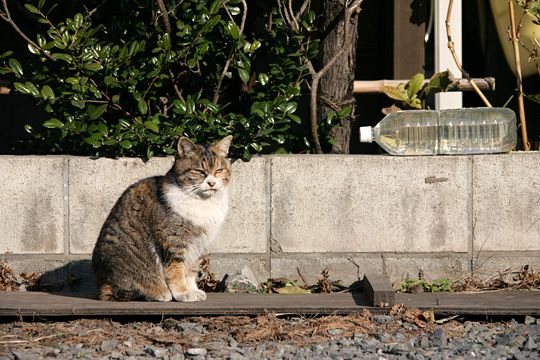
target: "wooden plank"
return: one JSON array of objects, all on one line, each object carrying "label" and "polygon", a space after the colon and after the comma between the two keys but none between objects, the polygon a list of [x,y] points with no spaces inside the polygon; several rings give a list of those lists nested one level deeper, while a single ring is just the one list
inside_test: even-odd
[{"label": "wooden plank", "polygon": [[188,316],[211,315],[254,315],[267,312],[313,315],[326,314],[346,314],[359,311],[366,308],[376,312],[382,312],[367,306],[367,297],[363,294],[353,294],[349,293],[335,294],[290,295],[268,294],[241,294],[207,293],[207,301],[191,303],[168,302],[164,303],[152,302],[108,302],[85,298],[36,292],[0,292],[0,316],[104,316],[171,315]]},{"label": "wooden plank", "polygon": [[379,307],[389,307],[394,304],[395,296],[395,291],[392,286],[389,280],[386,276],[378,274],[364,274],[364,285],[365,291],[369,299],[369,305]]},{"label": "wooden plank", "polygon": [[[368,305],[371,300],[366,293],[317,294],[303,295],[255,294],[239,294],[209,293],[207,301],[192,303],[169,302],[165,303],[149,302],[106,302],[88,298],[38,292],[0,292],[0,318],[27,317],[54,317],[63,316],[74,317],[97,316],[187,316],[226,315],[255,315],[267,312],[282,314],[317,315],[354,313],[366,309],[374,313],[388,313],[389,307],[372,307]],[[409,308],[433,309],[436,314],[487,315],[540,315],[540,291],[524,291],[518,292],[502,291],[483,293],[441,293],[395,294],[394,304],[402,304]],[[375,290],[381,289],[372,275],[369,282]]]},{"label": "wooden plank", "polygon": [[401,303],[408,307],[417,307],[423,309],[432,309],[438,314],[486,315],[530,315],[535,316],[540,315],[540,291],[492,291],[494,292],[474,293],[431,293],[409,294],[396,294],[396,303]]}]

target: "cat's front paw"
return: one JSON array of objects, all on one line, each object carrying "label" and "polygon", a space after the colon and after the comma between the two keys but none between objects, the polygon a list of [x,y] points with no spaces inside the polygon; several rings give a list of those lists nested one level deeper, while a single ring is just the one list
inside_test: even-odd
[{"label": "cat's front paw", "polygon": [[202,301],[206,300],[206,293],[201,290],[198,289],[194,290],[189,290],[185,292],[173,293],[173,296],[176,301],[181,302],[191,302]]}]

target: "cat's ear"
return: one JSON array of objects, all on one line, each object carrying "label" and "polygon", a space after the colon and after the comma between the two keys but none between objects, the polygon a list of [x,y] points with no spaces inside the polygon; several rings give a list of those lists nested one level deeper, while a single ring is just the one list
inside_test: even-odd
[{"label": "cat's ear", "polygon": [[186,137],[182,137],[178,140],[177,151],[177,156],[183,158],[181,157],[188,158],[194,156],[199,155],[200,151],[196,145]]},{"label": "cat's ear", "polygon": [[213,145],[213,149],[215,153],[219,156],[224,157],[226,157],[228,154],[229,147],[232,139],[232,135],[229,135]]}]

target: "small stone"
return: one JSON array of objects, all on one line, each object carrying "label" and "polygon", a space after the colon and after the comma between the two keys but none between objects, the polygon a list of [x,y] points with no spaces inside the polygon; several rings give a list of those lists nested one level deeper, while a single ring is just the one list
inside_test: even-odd
[{"label": "small stone", "polygon": [[37,356],[35,353],[24,351],[15,350],[11,352],[13,354],[15,359],[18,360],[32,360],[36,358]]},{"label": "small stone", "polygon": [[178,353],[175,354],[170,356],[169,355],[169,360],[184,360],[185,358],[183,354],[182,352],[182,354]]},{"label": "small stone", "polygon": [[113,351],[112,353],[111,351],[110,358],[113,359],[120,359],[122,358],[122,354],[117,351]]},{"label": "small stone", "polygon": [[394,321],[394,319],[392,316],[388,315],[374,315],[372,318],[373,322],[378,325],[381,325],[390,323]]},{"label": "small stone", "polygon": [[107,341],[103,341],[100,346],[99,349],[101,352],[110,352],[117,347],[118,344],[116,340],[105,340]]},{"label": "small stone", "polygon": [[225,292],[232,293],[253,293],[257,292],[258,288],[258,284],[256,279],[252,271],[248,267],[244,266],[240,272],[225,275]]},{"label": "small stone", "polygon": [[528,338],[525,344],[524,345],[524,349],[532,351],[538,348],[538,346],[532,337],[528,337]]},{"label": "small stone", "polygon": [[178,323],[176,327],[178,331],[185,332],[193,332],[204,333],[205,330],[203,326],[199,324],[195,323],[190,323],[185,322],[181,323]]},{"label": "small stone", "polygon": [[524,320],[524,324],[527,325],[535,324],[537,320],[537,319],[531,316],[527,315],[526,315]]},{"label": "small stone", "polygon": [[446,346],[447,342],[447,339],[446,334],[444,328],[440,327],[439,328],[429,335],[429,338],[433,345],[433,346],[437,347],[441,347]]},{"label": "small stone", "polygon": [[143,356],[147,354],[143,350],[130,348],[125,350],[125,354],[129,356]]},{"label": "small stone", "polygon": [[153,346],[146,346],[145,348],[145,352],[148,354],[157,358],[162,358],[166,355],[167,351],[167,349],[165,348],[161,348]]},{"label": "small stone", "polygon": [[196,356],[201,355],[199,356],[204,356],[207,354],[207,350],[204,348],[190,348],[187,350],[187,354],[192,356]]},{"label": "small stone", "polygon": [[233,338],[231,338],[233,337],[229,338],[229,346],[232,348],[236,348],[238,346],[238,342]]},{"label": "small stone", "polygon": [[337,336],[342,334],[344,330],[337,328],[335,329],[330,329],[328,330],[328,334],[331,336]]}]

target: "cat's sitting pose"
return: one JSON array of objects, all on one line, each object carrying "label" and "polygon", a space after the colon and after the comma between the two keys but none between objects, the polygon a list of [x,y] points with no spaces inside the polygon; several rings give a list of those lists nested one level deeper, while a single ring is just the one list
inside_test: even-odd
[{"label": "cat's sitting pose", "polygon": [[196,145],[184,137],[179,139],[174,164],[166,175],[144,179],[129,187],[115,204],[103,226],[93,252],[92,261],[99,292],[99,299],[125,301],[139,299],[151,301],[169,301],[174,300],[184,302],[201,301],[207,298],[205,292],[197,288],[196,282],[200,257],[215,238],[225,218],[228,208],[227,188],[231,174],[231,165],[226,157],[232,137],[228,136],[218,142],[208,146]]}]

